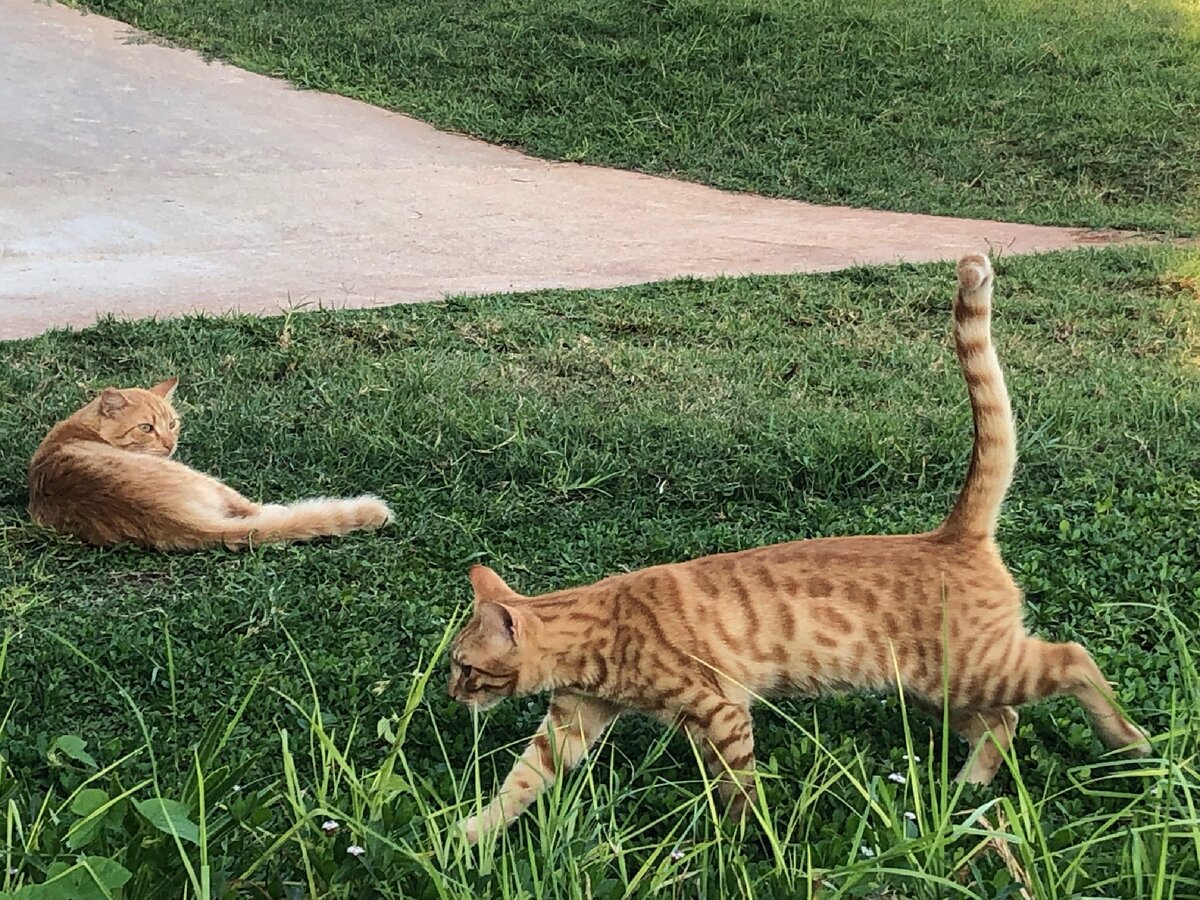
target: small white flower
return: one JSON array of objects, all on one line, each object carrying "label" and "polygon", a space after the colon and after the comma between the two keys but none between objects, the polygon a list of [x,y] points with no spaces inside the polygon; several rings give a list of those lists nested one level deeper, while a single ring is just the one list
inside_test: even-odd
[{"label": "small white flower", "polygon": [[920,763],[921,760],[919,756],[914,754],[910,757],[908,754],[904,754],[902,758],[906,761],[910,761],[916,763]]},{"label": "small white flower", "polygon": [[875,856],[875,851],[871,848],[865,844],[860,847],[860,852],[862,856],[867,858],[871,858]]},{"label": "small white flower", "polygon": [[332,835],[340,828],[340,824],[334,820],[327,820],[321,825],[321,829],[328,835]]},{"label": "small white flower", "polygon": [[10,876],[16,876],[20,871],[16,868],[11,867],[7,869],[7,874]]},{"label": "small white flower", "polygon": [[351,845],[347,847],[346,853],[356,857],[360,857],[365,854],[366,850],[362,846],[356,845]]},{"label": "small white flower", "polygon": [[670,858],[674,861],[679,861],[683,859],[685,854],[682,850],[677,849],[670,852]]},{"label": "small white flower", "polygon": [[888,775],[888,780],[901,785],[906,784],[906,779],[904,775],[897,772],[893,772]]},{"label": "small white flower", "polygon": [[232,789],[235,792],[241,792],[243,787],[239,784],[235,784]]},{"label": "small white flower", "polygon": [[910,821],[916,822],[917,817],[915,812],[909,811],[905,811],[904,814],[904,818]]}]

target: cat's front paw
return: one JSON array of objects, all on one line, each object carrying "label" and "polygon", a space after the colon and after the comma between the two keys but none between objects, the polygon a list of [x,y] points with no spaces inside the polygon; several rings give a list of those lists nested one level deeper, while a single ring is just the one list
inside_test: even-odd
[{"label": "cat's front paw", "polygon": [[992,276],[992,267],[989,259],[986,254],[970,254],[961,258],[957,265],[957,274],[959,283],[962,289],[970,291],[977,290],[984,286]]},{"label": "cat's front paw", "polygon": [[477,816],[473,816],[456,823],[455,829],[469,845],[477,845],[481,831],[479,820]]}]

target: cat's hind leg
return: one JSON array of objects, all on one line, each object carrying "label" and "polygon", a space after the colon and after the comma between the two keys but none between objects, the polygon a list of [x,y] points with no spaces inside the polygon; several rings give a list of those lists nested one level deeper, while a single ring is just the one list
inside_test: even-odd
[{"label": "cat's hind leg", "polygon": [[217,503],[217,511],[220,515],[238,518],[243,518],[255,515],[261,510],[261,505],[250,500],[234,489],[215,479],[211,479],[211,484],[214,489]]},{"label": "cat's hind leg", "polygon": [[510,824],[529,806],[544,789],[553,784],[559,775],[575,766],[621,711],[618,707],[599,699],[559,690],[551,698],[549,709],[539,729],[505,780],[495,798],[480,812],[458,824],[468,842],[474,844],[486,833]]},{"label": "cat's hind leg", "polygon": [[207,507],[207,511],[222,518],[244,518],[255,515],[261,511],[261,505],[250,500],[233,488],[216,478],[202,473],[190,472],[189,476],[194,492],[193,496]]},{"label": "cat's hind leg", "polygon": [[223,495],[225,514],[231,517],[244,518],[256,515],[261,509],[260,505],[249,500],[234,490],[226,488],[227,493]]},{"label": "cat's hind leg", "polygon": [[1147,755],[1151,748],[1146,736],[1124,716],[1115,703],[1107,681],[1086,649],[1078,643],[1051,644],[1029,636],[1019,650],[1020,663],[995,692],[1001,701],[1013,705],[1040,700],[1063,694],[1073,695],[1089,713],[1093,726],[1103,743],[1111,749],[1120,749],[1136,755]]}]

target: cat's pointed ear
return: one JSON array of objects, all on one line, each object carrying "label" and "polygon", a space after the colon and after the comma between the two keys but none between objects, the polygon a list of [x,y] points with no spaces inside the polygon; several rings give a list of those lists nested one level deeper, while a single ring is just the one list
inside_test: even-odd
[{"label": "cat's pointed ear", "polygon": [[525,637],[525,618],[517,608],[494,602],[481,602],[476,607],[475,614],[485,634],[490,634],[505,640],[513,646],[519,645]]},{"label": "cat's pointed ear", "polygon": [[178,384],[178,378],[174,376],[150,388],[150,392],[164,399],[170,400]]},{"label": "cat's pointed ear", "polygon": [[99,399],[99,410],[102,415],[109,418],[116,416],[121,410],[131,404],[118,388],[108,387],[101,392]]},{"label": "cat's pointed ear", "polygon": [[491,601],[501,601],[521,597],[510,588],[496,572],[484,565],[473,565],[468,574],[474,590],[476,604]]}]

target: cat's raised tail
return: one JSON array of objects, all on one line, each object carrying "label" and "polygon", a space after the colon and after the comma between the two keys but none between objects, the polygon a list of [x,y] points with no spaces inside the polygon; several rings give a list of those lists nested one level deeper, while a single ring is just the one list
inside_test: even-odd
[{"label": "cat's raised tail", "polygon": [[966,479],[953,509],[941,527],[941,532],[950,536],[991,538],[994,534],[1001,505],[1012,479],[1017,457],[1015,431],[1009,397],[992,340],[990,323],[993,273],[988,257],[982,253],[962,257],[957,266],[959,287],[953,305],[954,334],[957,355],[967,387],[973,415],[974,442]]},{"label": "cat's raised tail", "polygon": [[208,522],[196,529],[197,544],[224,544],[231,548],[242,548],[252,545],[301,541],[326,536],[341,536],[357,530],[379,528],[392,519],[391,511],[381,499],[371,494],[349,499],[314,498],[283,505],[265,504],[248,516],[224,518],[215,522]]}]

